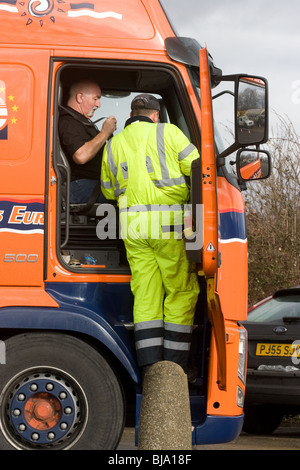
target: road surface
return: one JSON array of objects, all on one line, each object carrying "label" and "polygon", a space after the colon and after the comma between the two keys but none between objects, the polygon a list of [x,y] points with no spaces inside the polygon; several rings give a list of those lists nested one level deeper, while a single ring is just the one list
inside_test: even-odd
[{"label": "road surface", "polygon": [[[272,450],[300,450],[300,423],[292,423],[287,422],[280,426],[273,434],[266,436],[250,435],[242,432],[238,438],[232,442],[223,444],[206,445],[198,446],[194,446],[192,450]],[[135,439],[135,435],[134,428],[125,428],[118,450],[137,450],[134,443]]]}]

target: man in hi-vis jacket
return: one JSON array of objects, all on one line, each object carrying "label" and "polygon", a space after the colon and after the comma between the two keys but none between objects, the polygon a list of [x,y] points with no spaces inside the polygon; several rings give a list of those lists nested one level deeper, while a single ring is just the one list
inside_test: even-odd
[{"label": "man in hi-vis jacket", "polygon": [[195,308],[199,292],[197,276],[187,258],[182,236],[183,216],[183,205],[189,201],[189,191],[186,180],[190,174],[192,161],[200,157],[197,149],[175,125],[158,123],[160,107],[159,101],[153,95],[143,94],[135,97],[131,104],[131,117],[127,120],[124,130],[109,141],[104,149],[101,174],[101,185],[104,196],[108,199],[117,199],[120,212],[121,234],[125,244],[128,260],[132,274],[131,287],[134,297],[134,322],[135,338],[138,362],[141,367],[163,360],[176,362],[185,370],[187,365]]}]

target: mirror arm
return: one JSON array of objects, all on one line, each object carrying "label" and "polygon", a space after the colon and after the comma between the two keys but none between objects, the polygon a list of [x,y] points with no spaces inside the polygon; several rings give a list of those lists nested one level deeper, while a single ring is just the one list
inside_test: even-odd
[{"label": "mirror arm", "polygon": [[226,157],[232,153],[236,151],[240,148],[240,145],[236,143],[233,143],[233,144],[218,155],[217,154],[217,159],[225,158]]},{"label": "mirror arm", "polygon": [[217,76],[219,75],[212,76],[212,79],[217,82],[230,81],[236,82],[235,81],[239,78],[237,77],[243,76],[247,77],[247,74],[234,74],[232,75],[225,75]]},{"label": "mirror arm", "polygon": [[228,90],[225,90],[213,96],[212,99],[218,98],[219,97],[225,94],[229,94],[233,96],[234,98],[235,94],[234,93]]}]

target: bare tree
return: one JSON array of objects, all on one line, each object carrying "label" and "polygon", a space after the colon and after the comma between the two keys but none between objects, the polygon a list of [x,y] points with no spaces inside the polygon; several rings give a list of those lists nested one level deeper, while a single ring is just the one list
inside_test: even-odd
[{"label": "bare tree", "polygon": [[279,124],[268,143],[268,149],[271,153],[273,170],[270,178],[260,182],[246,183],[249,189],[245,193],[246,212],[248,236],[249,264],[249,301],[250,305],[273,293],[277,289],[300,284],[300,243],[299,234],[300,212],[300,139],[288,118],[277,116]]}]

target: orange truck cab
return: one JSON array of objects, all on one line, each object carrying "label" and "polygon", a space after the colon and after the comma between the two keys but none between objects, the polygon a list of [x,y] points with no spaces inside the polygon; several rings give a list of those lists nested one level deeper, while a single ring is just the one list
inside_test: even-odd
[{"label": "orange truck cab", "polygon": [[[119,133],[128,117],[132,98],[139,93],[154,93],[161,101],[161,121],[176,124],[199,149],[201,157],[192,164],[191,183],[190,225],[184,228],[188,258],[196,264],[201,291],[197,307],[189,363],[196,372],[193,383],[189,383],[193,444],[227,442],[237,437],[242,427],[247,348],[246,332],[239,322],[247,318],[247,245],[244,204],[242,194],[246,183],[242,168],[260,158],[260,179],[269,174],[269,155],[257,146],[267,141],[267,84],[264,79],[243,74],[226,76],[215,66],[209,52],[192,39],[177,37],[159,0],[120,0],[83,3],[77,0],[24,1],[0,0],[0,7],[0,323],[0,449],[116,449],[121,438],[126,415],[135,407],[137,427],[142,392],[140,371],[137,365],[133,334],[133,300],[130,288],[130,273],[122,240],[119,236],[117,209],[112,205],[102,205],[91,200],[85,204],[70,204],[70,168],[61,147],[58,134],[59,111],[65,107],[71,84],[84,77],[97,81],[102,89],[101,108],[97,117],[113,115],[117,117]],[[223,149],[213,121],[212,92],[222,81],[234,85],[235,128],[234,143],[227,149]],[[239,125],[238,116],[258,108],[265,118],[246,130]],[[228,161],[228,156],[237,151],[236,170]],[[109,227],[109,237],[103,227]]]}]

